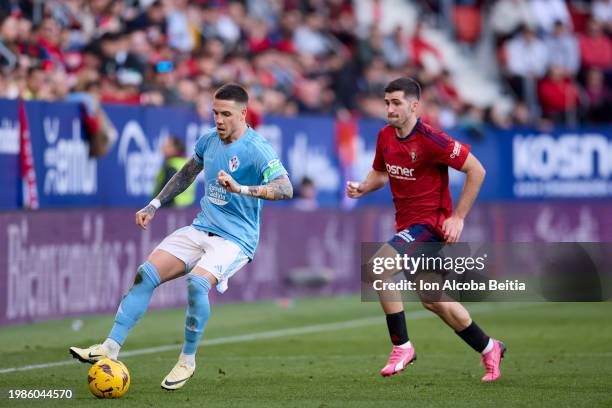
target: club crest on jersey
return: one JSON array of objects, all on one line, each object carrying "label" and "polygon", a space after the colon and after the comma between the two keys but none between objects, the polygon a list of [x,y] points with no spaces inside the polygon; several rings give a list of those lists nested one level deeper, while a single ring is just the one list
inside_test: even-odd
[{"label": "club crest on jersey", "polygon": [[229,166],[230,172],[234,172],[239,168],[240,162],[237,156],[233,156],[230,160],[229,162]]},{"label": "club crest on jersey", "polygon": [[414,150],[410,152],[410,156],[413,162],[415,162],[417,158],[417,154]]}]

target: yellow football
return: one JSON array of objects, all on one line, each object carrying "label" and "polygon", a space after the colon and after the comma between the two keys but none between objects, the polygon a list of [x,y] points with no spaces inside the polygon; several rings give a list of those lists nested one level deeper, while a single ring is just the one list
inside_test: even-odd
[{"label": "yellow football", "polygon": [[105,399],[119,398],[126,393],[130,385],[130,375],[126,366],[121,361],[105,358],[95,363],[90,369],[88,373],[88,386],[93,395],[99,398],[107,398]]}]

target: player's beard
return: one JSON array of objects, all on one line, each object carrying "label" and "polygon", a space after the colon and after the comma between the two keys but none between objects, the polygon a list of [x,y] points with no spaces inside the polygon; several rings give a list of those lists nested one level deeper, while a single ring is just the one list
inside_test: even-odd
[{"label": "player's beard", "polygon": [[399,116],[396,116],[392,117],[387,117],[387,121],[388,125],[397,129],[400,129],[405,121],[401,121],[401,119]]}]

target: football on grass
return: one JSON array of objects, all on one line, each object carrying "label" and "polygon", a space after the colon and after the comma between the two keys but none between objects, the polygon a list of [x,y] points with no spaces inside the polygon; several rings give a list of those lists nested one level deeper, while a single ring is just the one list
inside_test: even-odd
[{"label": "football on grass", "polygon": [[88,386],[93,395],[99,398],[107,398],[105,399],[119,398],[127,392],[130,384],[130,376],[127,368],[121,361],[105,358],[95,363],[90,369],[88,373]]}]

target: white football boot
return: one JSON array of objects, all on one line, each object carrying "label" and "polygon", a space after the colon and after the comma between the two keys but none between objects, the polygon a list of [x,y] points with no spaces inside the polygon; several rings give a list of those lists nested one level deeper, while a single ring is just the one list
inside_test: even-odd
[{"label": "white football boot", "polygon": [[179,360],[170,372],[164,379],[161,383],[161,388],[168,390],[175,390],[180,388],[194,375],[195,369],[195,365],[190,365],[183,361],[179,359]]},{"label": "white football boot", "polygon": [[111,358],[110,354],[106,348],[101,344],[95,344],[87,348],[70,347],[69,351],[72,356],[80,361],[84,363],[88,363],[93,364],[98,361],[105,358]]}]

